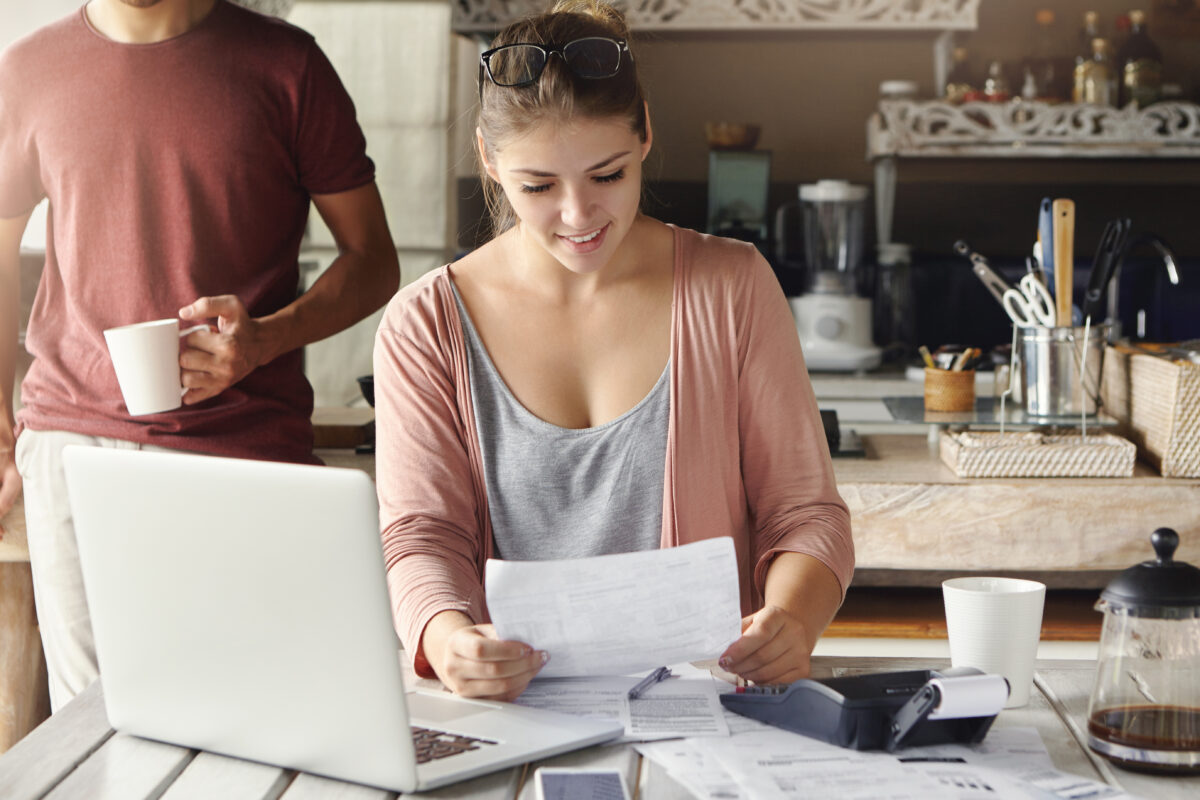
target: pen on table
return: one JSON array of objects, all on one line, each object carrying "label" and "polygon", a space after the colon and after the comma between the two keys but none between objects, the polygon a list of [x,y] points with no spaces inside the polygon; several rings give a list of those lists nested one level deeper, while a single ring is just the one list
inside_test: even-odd
[{"label": "pen on table", "polygon": [[645,690],[659,682],[671,676],[671,671],[667,666],[663,666],[656,669],[640,681],[628,691],[628,699],[637,699]]}]

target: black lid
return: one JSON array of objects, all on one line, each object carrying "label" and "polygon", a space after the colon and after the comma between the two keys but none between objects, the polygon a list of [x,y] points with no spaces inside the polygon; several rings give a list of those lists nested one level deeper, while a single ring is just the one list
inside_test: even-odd
[{"label": "black lid", "polygon": [[1179,609],[1200,606],[1200,569],[1190,564],[1173,560],[1173,555],[1179,543],[1179,536],[1173,529],[1159,528],[1150,535],[1158,560],[1143,562],[1125,570],[1112,580],[1100,596],[1111,605],[1129,608],[1137,616],[1156,616],[1155,609]]}]

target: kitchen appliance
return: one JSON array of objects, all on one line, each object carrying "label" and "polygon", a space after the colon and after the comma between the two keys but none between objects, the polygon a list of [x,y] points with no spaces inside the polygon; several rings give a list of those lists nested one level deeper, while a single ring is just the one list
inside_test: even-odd
[{"label": "kitchen appliance", "polygon": [[[877,367],[881,361],[881,350],[872,343],[871,300],[858,294],[858,271],[861,267],[865,208],[867,188],[839,180],[821,180],[816,183],[801,185],[798,190],[804,245],[806,276],[804,293],[789,300],[801,339],[807,365],[811,370],[860,371]],[[777,258],[783,264],[789,264],[786,241],[788,211],[797,204],[789,203],[780,207],[776,219]]]},{"label": "kitchen appliance", "polygon": [[1200,568],[1172,559],[1180,539],[1175,531],[1161,527],[1149,537],[1158,558],[1124,570],[1106,587],[1095,607],[1104,613],[1095,682],[1088,708],[1088,746],[1119,766],[1138,771],[1200,774]]},{"label": "kitchen appliance", "polygon": [[761,246],[767,241],[769,220],[767,200],[770,166],[770,152],[764,151],[714,150],[709,152],[709,167],[707,232],[751,242]]}]

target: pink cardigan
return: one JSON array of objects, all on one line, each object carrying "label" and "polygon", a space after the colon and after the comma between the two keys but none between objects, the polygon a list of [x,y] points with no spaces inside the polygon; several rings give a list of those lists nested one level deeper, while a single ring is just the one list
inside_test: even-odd
[{"label": "pink cardigan", "polygon": [[[785,550],[808,554],[826,564],[846,590],[852,577],[854,558],[848,510],[838,494],[817,408],[790,310],[771,270],[752,245],[675,228],[670,370],[671,407],[664,484],[662,546],[667,547],[719,536],[733,536],[738,561],[743,615],[761,608],[767,569],[774,554]],[[493,547],[484,475],[470,392],[466,351],[448,269],[442,266],[400,291],[388,305],[376,337],[374,364],[377,423],[377,477],[384,554],[396,628],[420,675],[433,675],[418,645],[427,622],[441,610],[460,610],[477,622],[488,621],[481,576]]]}]

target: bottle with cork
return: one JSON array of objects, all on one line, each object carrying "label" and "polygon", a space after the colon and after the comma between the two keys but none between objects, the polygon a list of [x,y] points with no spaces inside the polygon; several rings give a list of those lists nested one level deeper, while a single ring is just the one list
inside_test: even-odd
[{"label": "bottle with cork", "polygon": [[1093,10],[1088,10],[1083,13],[1083,23],[1078,33],[1078,40],[1075,50],[1074,67],[1077,68],[1086,62],[1091,60],[1093,55],[1092,44],[1093,40],[1104,37],[1099,24],[1099,14]]},{"label": "bottle with cork", "polygon": [[1073,101],[1077,103],[1086,103],[1107,106],[1116,106],[1118,99],[1118,83],[1116,73],[1110,58],[1108,41],[1102,38],[1094,38],[1092,42],[1092,58],[1076,65],[1074,76]]},{"label": "bottle with cork", "polygon": [[1163,69],[1161,51],[1150,38],[1146,29],[1144,11],[1134,9],[1129,12],[1130,30],[1128,37],[1118,52],[1116,62],[1121,74],[1120,101],[1123,105],[1132,105],[1137,108],[1143,108],[1159,100],[1161,96]]},{"label": "bottle with cork", "polygon": [[1056,26],[1056,16],[1053,10],[1046,8],[1036,10],[1031,51],[1023,66],[1023,84],[1021,94],[1024,99],[1036,99],[1048,102],[1059,102],[1070,94],[1070,78],[1072,66],[1069,53],[1060,44],[1060,38]]}]

